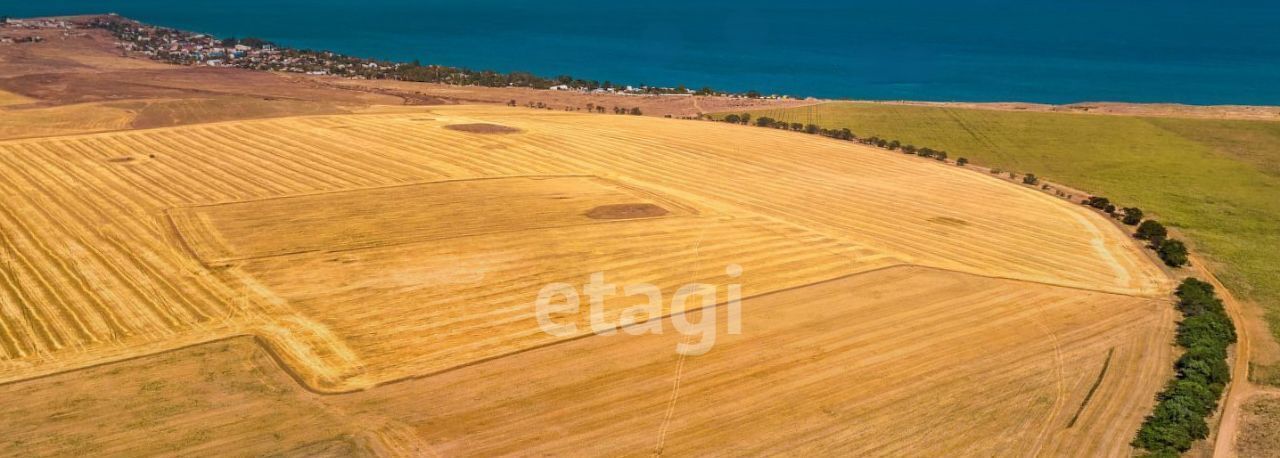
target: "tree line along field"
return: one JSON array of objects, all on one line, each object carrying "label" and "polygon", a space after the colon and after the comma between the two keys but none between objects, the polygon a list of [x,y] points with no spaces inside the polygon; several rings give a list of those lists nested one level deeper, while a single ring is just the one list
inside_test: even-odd
[{"label": "tree line along field", "polygon": [[1280,333],[1280,263],[1276,262],[1280,240],[1280,122],[1026,112],[906,105],[839,102],[787,109],[756,111],[753,116],[766,116],[789,122],[812,123],[828,128],[849,128],[861,137],[875,136],[948,151],[951,157],[966,157],[978,164],[1021,173],[1032,173],[1071,186],[1108,196],[1120,205],[1141,207],[1189,236],[1199,250],[1219,262],[1214,271],[1231,289],[1264,306],[1273,335]]},{"label": "tree line along field", "polygon": [[[0,142],[0,332],[0,401],[21,407],[0,422],[10,453],[145,452],[196,453],[244,443],[263,453],[369,452],[376,454],[488,454],[532,450],[554,453],[700,453],[736,441],[746,453],[802,449],[867,454],[927,452],[1122,455],[1170,372],[1173,317],[1166,298],[1172,282],[1130,237],[1098,214],[1030,189],[935,162],[924,163],[866,146],[762,129],[652,118],[460,106],[229,122]],[[613,284],[651,283],[669,293],[685,283],[743,284],[744,334],[722,336],[722,346],[686,361],[673,352],[680,334],[590,336],[584,309],[560,318],[579,325],[576,334],[555,336],[539,329],[531,303],[546,283],[586,283],[591,272],[604,272]],[[98,376],[137,398],[93,395],[75,381]],[[636,297],[617,296],[603,302],[605,318],[617,324]],[[278,412],[315,412],[304,426],[278,420]],[[200,357],[215,360],[207,368],[174,361]],[[728,263],[742,266],[741,279],[726,278]],[[108,421],[137,426],[121,430],[94,426]],[[944,431],[947,440],[925,439],[924,431]],[[723,307],[693,314],[725,314]]]}]

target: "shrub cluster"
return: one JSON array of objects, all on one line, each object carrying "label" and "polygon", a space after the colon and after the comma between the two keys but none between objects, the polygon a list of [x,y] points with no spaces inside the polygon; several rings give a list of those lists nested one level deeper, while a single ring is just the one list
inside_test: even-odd
[{"label": "shrub cluster", "polygon": [[1187,278],[1177,289],[1178,307],[1185,318],[1178,324],[1176,342],[1186,350],[1175,364],[1177,375],[1157,396],[1157,404],[1152,414],[1147,416],[1131,445],[1150,451],[1155,456],[1175,456],[1189,449],[1194,442],[1208,437],[1209,427],[1205,419],[1213,413],[1230,378],[1230,369],[1227,363],[1227,347],[1237,341],[1235,329],[1212,285],[1194,278]]},{"label": "shrub cluster", "polygon": [[1099,196],[1092,196],[1082,202],[1082,204],[1087,205],[1100,210],[1109,215],[1114,215],[1117,209],[1117,208],[1108,198]]},{"label": "shrub cluster", "polygon": [[[1137,228],[1133,237],[1151,242],[1149,247],[1155,250],[1161,259],[1168,265],[1172,267],[1180,267],[1189,263],[1189,251],[1183,242],[1175,239],[1169,239],[1167,230],[1160,222],[1153,220],[1145,220]],[[1130,209],[1126,209],[1125,222],[1128,223],[1131,219]]]},{"label": "shrub cluster", "polygon": [[1136,225],[1140,223],[1144,217],[1144,213],[1141,209],[1134,207],[1127,207],[1122,210],[1123,214],[1122,222],[1127,225]]}]

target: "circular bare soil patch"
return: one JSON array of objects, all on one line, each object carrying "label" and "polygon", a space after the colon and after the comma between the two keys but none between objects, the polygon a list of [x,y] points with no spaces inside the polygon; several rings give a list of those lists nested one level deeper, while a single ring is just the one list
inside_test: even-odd
[{"label": "circular bare soil patch", "polygon": [[520,129],[496,124],[482,123],[470,123],[468,124],[456,124],[443,126],[447,129],[472,133],[491,134],[507,134],[520,132]]},{"label": "circular bare soil patch", "polygon": [[666,209],[650,203],[636,203],[632,204],[615,204],[598,206],[585,213],[585,216],[594,219],[628,219],[654,217],[666,215],[669,213]]}]

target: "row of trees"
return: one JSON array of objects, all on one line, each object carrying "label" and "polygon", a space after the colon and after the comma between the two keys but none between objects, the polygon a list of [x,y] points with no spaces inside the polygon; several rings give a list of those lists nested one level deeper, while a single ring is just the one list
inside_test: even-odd
[{"label": "row of trees", "polygon": [[[830,129],[811,123],[787,122],[764,116],[754,118],[748,113],[725,115],[720,121],[734,124],[753,125],[760,127],[780,129],[808,133],[848,141],[854,141],[891,150],[898,150],[908,154],[914,154],[924,157],[932,158],[945,162],[949,156],[947,152],[926,147],[918,148],[913,145],[904,145],[896,140],[886,140],[878,137],[858,138],[849,128]],[[969,163],[969,159],[961,157],[956,161],[957,165],[964,166]]]},{"label": "row of trees", "polygon": [[[1152,414],[1147,417],[1131,445],[1151,451],[1150,456],[1175,457],[1190,449],[1193,443],[1208,436],[1209,428],[1205,419],[1214,412],[1231,375],[1227,359],[1227,347],[1236,342],[1235,329],[1212,285],[1194,278],[1187,278],[1177,289],[1178,307],[1184,318],[1178,325],[1176,342],[1186,350],[1176,363],[1177,375],[1157,397],[1158,403]],[[1156,251],[1160,258],[1170,267],[1181,267],[1189,262],[1189,252],[1184,242],[1169,238],[1168,228],[1156,220],[1144,220],[1145,213],[1138,207],[1119,208],[1106,197],[1093,196],[1083,200],[1082,204],[1099,210],[1129,226],[1136,226],[1133,237],[1149,242],[1148,247]],[[1023,177],[1023,184],[1035,185],[1040,183],[1038,176],[1029,173]],[[1001,170],[992,168],[992,173],[999,174]]]},{"label": "row of trees", "polygon": [[[634,107],[630,108],[614,106],[612,109],[614,114],[630,115],[634,115],[638,116],[643,114],[642,110],[638,107]],[[586,107],[587,111],[602,114],[606,112],[606,107],[602,105],[596,105],[593,103],[588,103]],[[551,107],[543,102],[536,102],[530,101],[525,105],[530,108],[543,109],[550,109]],[[512,99],[505,104],[508,106],[514,107],[518,105],[516,100]],[[566,111],[575,111],[579,108],[571,107],[565,107]]]},{"label": "row of trees", "polygon": [[1194,278],[1187,278],[1177,289],[1178,307],[1184,318],[1177,326],[1176,343],[1186,350],[1176,363],[1177,375],[1157,396],[1157,404],[1152,414],[1147,416],[1131,445],[1150,451],[1152,456],[1164,456],[1175,457],[1188,450],[1195,441],[1206,438],[1210,430],[1205,419],[1214,412],[1231,375],[1227,359],[1227,347],[1237,341],[1235,329],[1212,285]]},{"label": "row of trees", "polygon": [[[1212,285],[1190,277],[1177,289],[1178,307],[1185,318],[1178,324],[1177,343],[1186,350],[1176,363],[1177,375],[1158,396],[1156,409],[1147,417],[1131,445],[1150,451],[1152,456],[1175,457],[1189,449],[1194,442],[1207,437],[1209,429],[1205,419],[1213,413],[1230,378],[1230,369],[1226,361],[1227,347],[1236,341],[1235,329],[1220,300],[1215,296]],[[1134,237],[1147,241],[1165,263],[1173,268],[1188,264],[1189,251],[1183,242],[1169,238],[1167,229],[1157,220],[1145,220],[1145,212],[1136,207],[1119,208],[1106,197],[1093,196],[1083,200],[1083,204],[1099,210],[1129,226],[1137,226]],[[870,137],[857,140],[863,143],[945,161],[947,152],[901,144],[897,141]],[[815,129],[777,121],[766,117],[756,119],[757,126],[802,130],[813,133]],[[725,116],[725,122],[749,124],[751,119],[749,114]],[[1033,173],[1028,173],[1021,178],[1024,184],[1033,186],[1041,184],[1040,178]],[[970,161],[962,156],[955,162],[962,167]],[[1002,170],[992,168],[991,173],[1000,174]],[[848,140],[856,139],[850,131]],[[1012,172],[1008,172],[1011,179],[1017,176]]]},{"label": "row of trees", "polygon": [[1138,227],[1133,235],[1137,239],[1147,241],[1149,248],[1155,250],[1161,260],[1171,267],[1181,267],[1189,264],[1189,252],[1184,242],[1168,238],[1168,230],[1164,225],[1155,220],[1143,220],[1146,214],[1138,207],[1128,207],[1119,210],[1108,198],[1100,196],[1091,196],[1080,203],[1099,210],[1114,218],[1119,218],[1124,224]]},{"label": "row of trees", "polygon": [[[1150,451],[1150,456],[1175,457],[1190,449],[1193,443],[1209,436],[1209,427],[1205,419],[1214,412],[1230,378],[1230,370],[1227,360],[1227,347],[1236,342],[1235,329],[1212,285],[1194,278],[1186,278],[1177,289],[1178,307],[1184,318],[1178,325],[1176,342],[1186,350],[1176,363],[1176,376],[1157,396],[1157,404],[1152,414],[1146,418],[1131,445]],[[1094,196],[1084,200],[1083,204],[1100,210],[1128,225],[1136,227],[1133,237],[1148,242],[1166,264],[1172,267],[1181,267],[1188,263],[1189,252],[1184,242],[1169,238],[1168,229],[1159,221],[1148,219],[1140,208],[1130,207],[1119,209],[1106,197]]]},{"label": "row of trees", "polygon": [[[1146,220],[1139,224],[1137,230],[1134,234],[1135,238],[1149,242],[1149,248],[1154,249],[1162,260],[1170,267],[1181,267],[1189,264],[1189,252],[1185,244],[1180,240],[1168,238],[1168,230],[1160,222],[1153,220]],[[1123,220],[1127,222],[1133,220],[1132,214],[1126,213]]]}]

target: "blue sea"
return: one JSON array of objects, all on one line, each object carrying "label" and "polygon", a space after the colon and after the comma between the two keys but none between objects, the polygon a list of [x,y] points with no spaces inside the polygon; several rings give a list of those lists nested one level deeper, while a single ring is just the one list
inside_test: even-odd
[{"label": "blue sea", "polygon": [[524,70],[546,76],[565,75],[618,83],[700,87],[833,98],[950,101],[1024,101],[1054,103],[1110,101],[1280,105],[1280,1],[1001,0],[783,1],[771,0],[651,1],[563,0],[521,1],[475,0],[284,0],[133,0],[0,0],[0,15],[26,16],[113,12],[155,24],[225,36],[255,36],[290,46],[332,50],[353,55],[505,71]]}]

